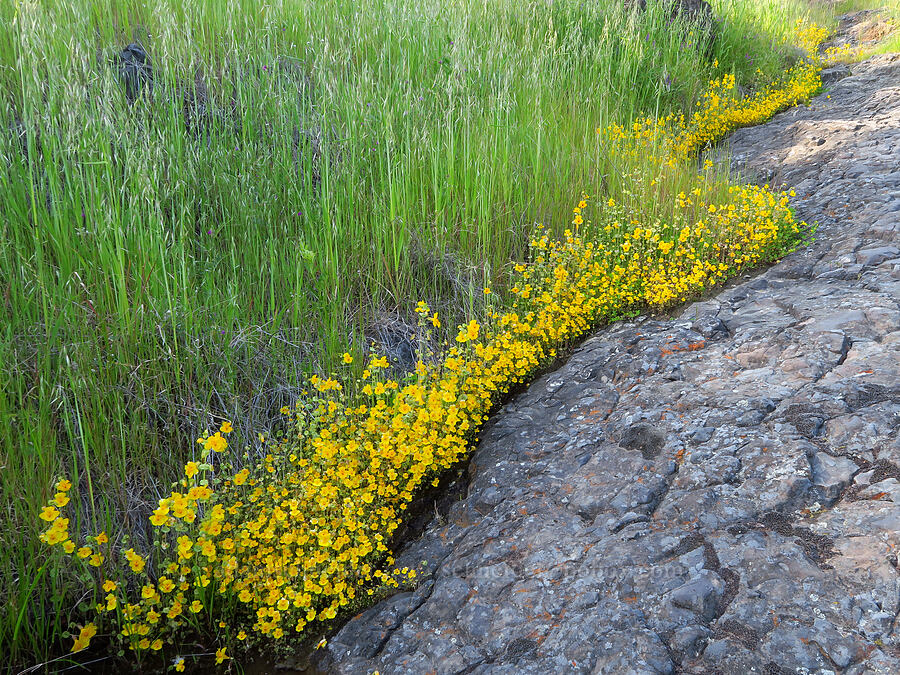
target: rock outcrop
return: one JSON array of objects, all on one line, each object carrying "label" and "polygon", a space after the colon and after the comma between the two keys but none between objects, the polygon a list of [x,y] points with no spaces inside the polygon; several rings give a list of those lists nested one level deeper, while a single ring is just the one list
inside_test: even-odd
[{"label": "rock outcrop", "polygon": [[151,61],[141,44],[135,42],[128,45],[117,55],[118,74],[125,86],[126,98],[129,104],[133,104],[143,91],[153,92],[153,73]]},{"label": "rock outcrop", "polygon": [[789,110],[765,125],[737,132],[730,141],[731,158],[749,177],[797,188],[797,216],[820,223],[815,243],[760,274],[683,309],[675,319],[649,318],[608,326],[583,343],[558,371],[543,376],[493,418],[472,458],[467,495],[399,554],[398,565],[428,565],[418,588],[386,599],[347,624],[329,643],[323,665],[334,673],[536,673],[898,673],[900,663],[900,262],[900,56],[881,56],[853,66],[852,73],[806,107]]}]

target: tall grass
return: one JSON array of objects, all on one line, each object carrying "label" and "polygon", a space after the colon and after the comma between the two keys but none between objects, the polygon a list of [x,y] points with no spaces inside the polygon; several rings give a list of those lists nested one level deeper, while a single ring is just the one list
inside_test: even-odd
[{"label": "tall grass", "polygon": [[[783,68],[791,26],[808,8],[801,2],[719,0],[715,6],[726,18],[713,45],[653,3],[645,14],[625,14],[615,1],[429,0],[239,1],[36,0],[0,4],[0,457],[3,512],[0,523],[0,600],[0,649],[16,662],[45,658],[68,621],[67,579],[44,565],[35,517],[59,473],[77,477],[85,499],[76,509],[80,528],[141,536],[147,509],[184,464],[199,431],[223,418],[240,420],[240,428],[269,432],[281,406],[294,401],[307,373],[326,368],[349,346],[362,352],[371,338],[402,358],[416,300],[425,299],[453,325],[470,311],[485,284],[500,290],[509,262],[522,257],[534,222],[566,222],[579,191],[616,196],[619,180],[601,173],[596,128],[641,114],[690,109],[709,77],[729,71],[750,88]],[[131,41],[140,41],[152,60],[154,88],[128,103],[114,58]]]}]

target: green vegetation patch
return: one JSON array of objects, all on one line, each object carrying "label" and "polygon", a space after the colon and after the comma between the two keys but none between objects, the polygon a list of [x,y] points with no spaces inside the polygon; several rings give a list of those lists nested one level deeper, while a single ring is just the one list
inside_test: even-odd
[{"label": "green vegetation patch", "polygon": [[[735,203],[724,178],[710,175],[699,189],[695,165],[683,158],[661,167],[651,157],[671,158],[664,133],[630,157],[597,131],[668,119],[666,129],[700,130],[693,113],[709,109],[710,78],[720,82],[717,110],[746,111],[740,101],[761,102],[798,55],[790,44],[805,5],[779,2],[714,3],[722,17],[714,36],[653,3],[642,13],[608,2],[332,2],[221,3],[63,2],[7,2],[0,9],[0,260],[3,282],[0,393],[4,512],[0,538],[0,599],[10,610],[0,622],[1,650],[22,663],[49,657],[60,634],[113,591],[85,599],[80,589],[112,580],[104,565],[133,567],[124,550],[144,557],[160,534],[147,517],[173,495],[168,487],[194,460],[225,480],[221,465],[190,450],[201,429],[240,420],[231,444],[248,450],[233,469],[254,471],[286,428],[277,410],[294,406],[312,373],[332,372],[349,352],[342,413],[366,400],[363,366],[373,338],[396,369],[381,381],[407,387],[403,371],[437,384],[447,373],[446,339],[462,350],[497,349],[503,314],[517,313],[533,355],[498,374],[490,398],[463,416],[457,458],[497,395],[590,325],[634,308],[677,300],[718,278],[708,269],[664,302],[648,294],[663,282],[629,277],[629,300],[612,311],[601,304],[580,315],[563,302],[533,336],[520,275],[511,260],[550,265],[534,248],[535,222],[570,223],[572,203],[585,188],[606,208],[595,222],[622,225],[608,242],[596,232],[570,235],[589,250],[676,256],[685,225],[696,239],[697,208]],[[214,587],[193,598],[202,604],[191,630],[208,638],[226,616],[226,643],[246,608],[239,597],[220,604]],[[71,545],[83,567],[64,565],[38,541],[46,526],[35,518],[50,498],[65,515],[42,511]],[[728,244],[703,254],[723,275],[784,250],[788,243],[737,263]],[[694,139],[690,154],[737,124],[758,122],[773,111],[760,104],[757,112]],[[110,612],[146,600],[130,579]],[[456,343],[456,326],[472,323],[493,338]],[[139,571],[158,588],[166,564],[164,552]],[[225,500],[214,490],[195,511],[197,527]],[[414,308],[421,299],[441,318],[421,326]],[[400,492],[409,493],[451,460],[441,460]],[[403,500],[371,532],[386,536]],[[123,618],[113,624],[128,647],[148,636],[122,635]],[[304,448],[317,437],[286,427]],[[69,475],[75,487],[53,491],[59,475]],[[673,206],[681,193],[692,203],[677,217]],[[318,599],[305,611],[337,610]],[[290,462],[273,470],[281,479],[294,469]],[[414,375],[418,359],[434,373]],[[375,544],[376,564],[389,561]]]}]

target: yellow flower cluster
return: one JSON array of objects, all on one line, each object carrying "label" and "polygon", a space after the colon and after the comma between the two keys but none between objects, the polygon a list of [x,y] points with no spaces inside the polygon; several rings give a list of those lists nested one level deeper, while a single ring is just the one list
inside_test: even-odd
[{"label": "yellow flower cluster", "polygon": [[[215,575],[216,549],[214,538],[221,533],[224,510],[221,504],[212,503],[213,491],[206,479],[196,483],[191,478],[212,468],[206,461],[211,453],[224,451],[227,446],[225,435],[232,431],[231,423],[225,421],[217,433],[197,440],[203,447],[203,463],[190,461],[185,468],[186,479],[180,482],[183,492],[173,491],[168,498],[161,499],[148,520],[162,531],[178,533],[183,529],[195,526],[208,536],[189,537],[184,535],[177,537],[174,557],[161,562],[155,570],[148,569],[148,559],[132,549],[110,550],[108,536],[104,533],[91,537],[79,548],[68,536],[68,521],[59,510],[69,502],[67,494],[73,485],[66,478],[57,483],[55,496],[40,514],[40,518],[51,523],[41,538],[51,546],[59,545],[65,553],[73,555],[94,570],[90,573],[96,581],[95,597],[100,600],[94,607],[99,619],[109,618],[118,628],[118,638],[137,653],[161,651],[167,638],[185,628],[196,631],[199,624],[196,616],[211,604],[211,595],[204,592]],[[89,623],[81,629],[72,646],[72,651],[84,650],[97,632],[96,623]],[[168,548],[168,543],[159,537],[154,543],[157,552]],[[216,663],[220,664],[228,657],[223,647],[216,652]],[[184,671],[184,657],[177,657],[175,670]],[[198,512],[203,514],[202,522],[197,523]],[[181,522],[182,527],[172,527]]]},{"label": "yellow flower cluster", "polygon": [[615,152],[645,157],[648,152],[671,167],[693,156],[700,150],[737,128],[757,124],[769,118],[777,112],[808,99],[821,88],[820,64],[803,61],[786,72],[781,82],[773,84],[744,99],[735,96],[735,76],[728,74],[710,81],[697,109],[690,117],[672,114],[663,118],[648,117],[636,120],[630,127],[614,124],[604,129],[597,129],[598,134],[602,134],[607,147]]},{"label": "yellow flower cluster", "polygon": [[96,625],[92,623],[89,623],[80,629],[78,637],[76,638],[71,651],[74,652],[80,651],[87,648],[92,637],[97,634],[97,629]]},{"label": "yellow flower cluster", "polygon": [[728,74],[710,81],[697,108],[688,118],[681,114],[671,114],[663,118],[648,117],[635,121],[629,128],[614,124],[604,129],[597,129],[609,146],[623,153],[645,156],[649,152],[672,167],[677,162],[692,157],[699,151],[737,128],[759,124],[779,111],[809,100],[822,86],[819,72],[825,66],[843,59],[853,58],[857,51],[848,46],[830,47],[822,54],[818,53],[819,46],[828,35],[827,29],[815,23],[807,23],[799,20],[795,28],[795,41],[808,55],[785,72],[779,80],[744,98],[738,97],[734,74]]},{"label": "yellow flower cluster", "polygon": [[[334,619],[341,612],[356,607],[379,586],[391,587],[416,576],[414,570],[394,569],[388,546],[416,492],[465,456],[478,429],[499,398],[570,342],[601,322],[642,308],[669,306],[756,263],[776,258],[797,243],[803,225],[794,221],[786,194],[759,187],[727,187],[702,175],[684,189],[671,191],[671,217],[650,219],[610,197],[591,208],[586,194],[573,209],[572,228],[556,239],[539,228],[530,245],[531,259],[514,267],[509,305],[458,327],[456,342],[441,355],[423,354],[414,371],[400,381],[387,376],[388,359],[371,354],[352,396],[336,378],[312,377],[312,392],[291,409],[285,408],[290,433],[267,445],[269,452],[260,462],[238,469],[226,463],[230,422],[198,439],[200,458],[186,464],[182,478],[149,516],[156,536],[150,557],[132,550],[110,550],[105,534],[89,538],[80,549],[70,538],[64,513],[71,484],[64,479],[39,517],[51,524],[41,539],[79,560],[96,581],[96,613],[114,628],[113,636],[138,654],[161,650],[181,633],[213,633],[226,645],[246,643],[250,634],[277,639],[302,633],[311,621]],[[629,129],[613,127],[604,131],[610,154],[657,152],[651,186],[675,185],[688,156],[736,126],[755,122],[818,88],[816,69],[801,63],[779,84],[743,101],[724,94],[735,88],[732,77],[713,81],[698,111],[689,119],[640,120]],[[441,325],[437,314],[423,301],[415,309],[425,333]],[[80,632],[74,648],[85,648],[97,628],[91,623]],[[222,647],[215,656],[218,664],[228,657]],[[176,657],[176,670],[184,670],[184,656]],[[348,366],[355,360],[348,352],[342,359]],[[593,207],[596,225],[585,219]],[[488,303],[497,295],[484,290]]]},{"label": "yellow flower cluster", "polygon": [[613,316],[637,306],[660,308],[685,300],[691,295],[761,261],[774,259],[795,245],[802,233],[803,224],[795,221],[789,207],[789,198],[793,193],[773,193],[767,187],[745,186],[729,186],[726,203],[716,204],[707,201],[716,184],[701,176],[689,194],[682,192],[675,196],[674,214],[670,222],[646,222],[632,218],[628,209],[614,203],[606,205],[601,214],[606,225],[597,233],[598,243],[589,245],[577,240],[566,244],[585,251],[595,246],[591,273],[600,285],[596,292],[607,297],[602,315]]},{"label": "yellow flower cluster", "polygon": [[807,22],[801,18],[796,21],[794,28],[794,35],[793,40],[796,45],[811,55],[815,55],[821,43],[828,37],[829,33],[827,28],[814,22]]}]

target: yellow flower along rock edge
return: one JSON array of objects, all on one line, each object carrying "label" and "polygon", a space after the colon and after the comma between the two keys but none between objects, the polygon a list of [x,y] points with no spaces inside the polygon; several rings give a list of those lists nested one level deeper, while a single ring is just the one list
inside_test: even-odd
[{"label": "yellow flower along rock edge", "polygon": [[[786,195],[762,187],[724,186],[707,171],[684,187],[683,167],[700,149],[736,127],[761,122],[780,109],[807,99],[820,88],[817,59],[790,69],[781,82],[743,100],[733,96],[733,78],[714,80],[694,116],[639,120],[632,128],[612,127],[600,131],[608,157],[650,156],[650,174],[625,176],[635,185],[671,195],[671,217],[646,220],[637,208],[610,198],[590,206],[587,194],[574,208],[572,227],[555,239],[538,227],[528,261],[516,265],[510,279],[512,302],[460,327],[453,346],[441,355],[423,354],[413,373],[401,381],[388,377],[388,359],[371,354],[352,397],[337,378],[312,378],[312,392],[292,409],[284,409],[291,430],[284,439],[267,442],[270,452],[261,462],[237,470],[226,460],[231,423],[199,438],[199,460],[186,463],[183,477],[149,517],[154,538],[148,554],[99,534],[77,543],[71,536],[65,511],[73,485],[63,478],[39,517],[49,524],[41,540],[80,565],[97,619],[75,629],[72,651],[84,650],[100,629],[140,660],[163,653],[174,657],[171,667],[182,672],[188,657],[177,650],[188,637],[208,636],[220,646],[206,657],[220,664],[231,657],[226,650],[264,639],[297,640],[312,622],[333,619],[343,610],[359,608],[380,587],[394,587],[416,576],[414,570],[394,569],[388,543],[417,491],[465,457],[489,411],[512,386],[525,381],[562,348],[604,321],[647,308],[661,310],[760,262],[772,261],[796,246],[808,228],[794,220]],[[425,332],[440,325],[440,318],[422,301],[416,309]]]},{"label": "yellow flower along rock edge", "polygon": [[597,130],[608,144],[627,153],[652,151],[654,156],[672,166],[677,162],[695,156],[700,150],[738,128],[762,123],[780,111],[809,100],[821,87],[820,72],[822,68],[842,60],[855,58],[861,51],[848,46],[830,47],[819,54],[819,46],[828,36],[828,30],[818,24],[798,21],[795,27],[796,42],[808,55],[785,72],[780,79],[752,94],[742,98],[738,96],[734,74],[728,74],[710,81],[697,109],[687,118],[683,115],[672,114],[662,118],[646,117],[635,121],[629,129],[617,124]]},{"label": "yellow flower along rock edge", "polygon": [[820,70],[826,62],[816,58],[802,61],[787,71],[780,80],[745,98],[737,98],[735,76],[728,74],[710,81],[697,109],[690,117],[672,114],[663,118],[648,117],[636,120],[629,129],[615,124],[597,131],[613,149],[630,153],[651,151],[670,166],[694,156],[700,150],[738,128],[762,123],[780,111],[807,100],[821,88]]}]

